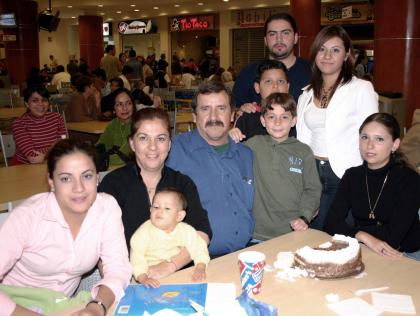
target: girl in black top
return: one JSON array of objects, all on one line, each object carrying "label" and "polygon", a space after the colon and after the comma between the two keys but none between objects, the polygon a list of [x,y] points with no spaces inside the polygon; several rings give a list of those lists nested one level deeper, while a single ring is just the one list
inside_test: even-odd
[{"label": "girl in black top", "polygon": [[[376,113],[371,115],[364,121],[359,130],[359,147],[361,155],[364,160],[363,165],[348,169],[341,180],[340,185],[325,222],[325,230],[331,234],[339,233],[355,237],[375,252],[383,256],[394,257],[402,256],[402,252],[411,253],[420,261],[420,225],[418,212],[420,205],[420,179],[418,174],[407,165],[402,154],[397,151],[400,143],[400,131],[399,124],[393,116],[385,113]],[[349,224],[348,214],[351,213],[354,223]]]}]

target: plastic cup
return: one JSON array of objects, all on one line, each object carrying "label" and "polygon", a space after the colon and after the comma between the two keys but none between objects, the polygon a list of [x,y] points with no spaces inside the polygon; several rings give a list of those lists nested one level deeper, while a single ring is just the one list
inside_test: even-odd
[{"label": "plastic cup", "polygon": [[253,294],[255,295],[260,293],[263,276],[264,267],[265,263],[265,256],[263,253],[255,251],[246,251],[238,254],[238,262],[240,271],[241,281],[243,291],[246,291],[248,295]]}]

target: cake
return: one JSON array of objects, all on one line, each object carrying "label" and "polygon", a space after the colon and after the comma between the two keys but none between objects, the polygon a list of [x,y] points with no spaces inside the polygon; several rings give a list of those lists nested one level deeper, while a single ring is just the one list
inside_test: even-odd
[{"label": "cake", "polygon": [[314,248],[306,246],[297,250],[294,256],[294,266],[308,271],[308,277],[325,279],[342,278],[358,274],[364,270],[364,266],[361,259],[361,250],[358,241],[354,238],[336,234],[333,237],[331,242],[327,242]]}]

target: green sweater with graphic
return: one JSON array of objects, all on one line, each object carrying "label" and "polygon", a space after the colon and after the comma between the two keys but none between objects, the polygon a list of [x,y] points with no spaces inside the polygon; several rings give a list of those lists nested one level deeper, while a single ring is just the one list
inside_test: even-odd
[{"label": "green sweater with graphic", "polygon": [[290,221],[303,216],[310,221],[320,205],[321,186],[312,150],[305,144],[291,137],[282,142],[277,142],[268,135],[256,135],[244,143],[252,149],[254,156],[254,166],[255,192],[253,208],[253,214],[256,222],[254,234],[254,239],[267,240],[292,231]]}]

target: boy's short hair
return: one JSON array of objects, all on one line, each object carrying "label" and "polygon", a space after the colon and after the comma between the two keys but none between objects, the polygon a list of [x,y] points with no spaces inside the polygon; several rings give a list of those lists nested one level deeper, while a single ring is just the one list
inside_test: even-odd
[{"label": "boy's short hair", "polygon": [[280,105],[285,111],[286,112],[290,112],[294,118],[295,116],[296,118],[297,112],[296,107],[297,109],[296,103],[292,95],[291,95],[287,93],[272,93],[266,98],[262,100],[262,115],[265,115],[269,110],[273,110],[273,105]]},{"label": "boy's short hair", "polygon": [[155,196],[160,193],[172,193],[176,195],[177,197],[181,202],[182,209],[185,210],[187,209],[188,205],[187,201],[183,193],[177,189],[172,187],[164,187],[166,188],[159,189],[155,194]]},{"label": "boy's short hair", "polygon": [[286,66],[280,61],[267,59],[260,63],[260,64],[257,69],[257,73],[255,78],[255,82],[259,83],[264,72],[272,69],[276,69],[281,70],[285,73],[286,79],[288,81],[289,81],[288,76],[288,72]]}]

